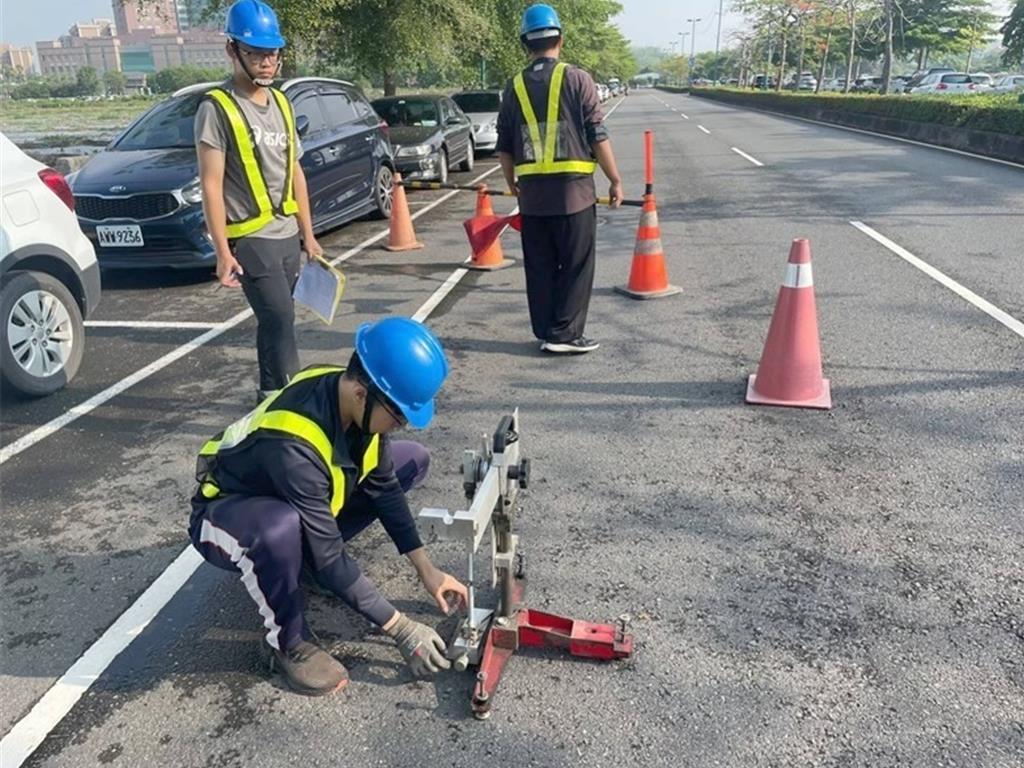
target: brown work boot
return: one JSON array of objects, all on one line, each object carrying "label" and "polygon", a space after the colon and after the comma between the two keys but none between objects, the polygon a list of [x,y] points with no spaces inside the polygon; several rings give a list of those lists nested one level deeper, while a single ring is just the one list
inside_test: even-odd
[{"label": "brown work boot", "polygon": [[283,674],[288,686],[294,691],[303,695],[316,696],[330,694],[343,688],[348,682],[347,670],[342,664],[320,647],[305,640],[300,640],[296,645],[286,651],[273,649],[271,667],[277,666]]}]

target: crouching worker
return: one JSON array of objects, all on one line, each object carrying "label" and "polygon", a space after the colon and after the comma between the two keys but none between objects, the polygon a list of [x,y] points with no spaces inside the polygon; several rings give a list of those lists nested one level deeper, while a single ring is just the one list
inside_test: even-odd
[{"label": "crouching worker", "polygon": [[344,544],[373,522],[379,519],[400,553],[406,555],[430,595],[445,614],[467,599],[466,586],[432,565],[419,536],[404,493],[424,480],[430,459],[427,450],[416,442],[390,441],[387,434],[401,427],[425,428],[433,417],[435,397],[449,368],[441,344],[425,326],[410,319],[394,317],[359,327],[354,352],[347,368],[322,366],[302,370],[284,387],[203,446],[197,464],[198,490],[191,503],[190,538],[197,549],[213,566],[238,572],[263,621],[274,660],[292,689],[306,695],[328,694],[346,685],[348,675],[342,664],[313,642],[304,618],[300,579],[311,578],[392,637],[415,676],[427,675],[448,666],[444,643],[434,630],[401,614],[382,596],[348,553]]}]

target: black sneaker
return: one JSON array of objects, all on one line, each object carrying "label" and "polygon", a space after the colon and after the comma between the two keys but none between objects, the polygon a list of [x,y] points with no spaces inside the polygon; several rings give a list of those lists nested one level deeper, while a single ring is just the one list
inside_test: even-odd
[{"label": "black sneaker", "polygon": [[565,354],[580,354],[590,352],[599,348],[599,343],[582,336],[571,341],[565,342],[546,341],[542,346],[542,350],[550,353]]},{"label": "black sneaker", "polygon": [[294,691],[303,695],[318,696],[329,694],[341,689],[348,683],[348,674],[346,668],[332,656],[318,646],[305,640],[300,640],[299,643],[286,651],[272,649],[272,668],[280,669],[289,687]]}]

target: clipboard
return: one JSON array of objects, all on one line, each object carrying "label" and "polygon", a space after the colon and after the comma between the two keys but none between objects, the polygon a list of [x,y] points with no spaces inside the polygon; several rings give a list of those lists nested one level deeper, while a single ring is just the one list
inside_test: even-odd
[{"label": "clipboard", "polygon": [[309,308],[318,318],[328,325],[332,323],[343,295],[346,282],[345,275],[320,256],[304,263],[293,292],[294,300]]}]

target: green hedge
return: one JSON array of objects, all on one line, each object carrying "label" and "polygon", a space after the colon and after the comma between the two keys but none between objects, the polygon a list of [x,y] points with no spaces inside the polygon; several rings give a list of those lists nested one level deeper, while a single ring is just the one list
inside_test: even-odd
[{"label": "green hedge", "polygon": [[983,94],[956,96],[892,95],[824,93],[818,94],[765,92],[732,88],[695,88],[695,93],[722,100],[766,109],[793,112],[816,108],[840,112],[863,113],[925,123],[931,123],[1024,137],[1024,104],[1018,104],[1017,94]]},{"label": "green hedge", "polygon": [[672,93],[689,93],[691,89],[687,86],[682,87],[676,86],[663,86],[659,85],[656,89]]}]

